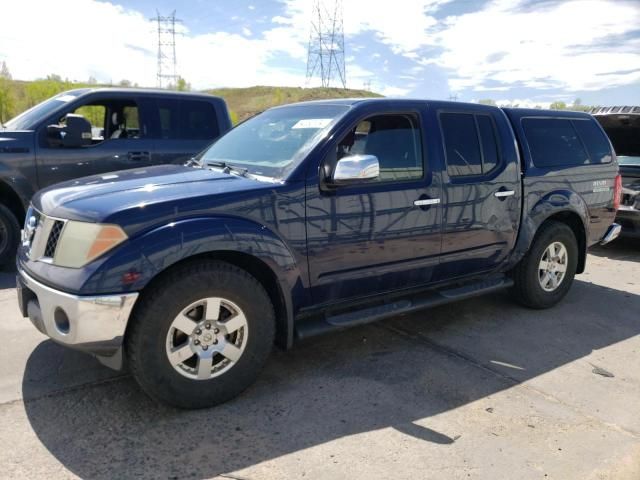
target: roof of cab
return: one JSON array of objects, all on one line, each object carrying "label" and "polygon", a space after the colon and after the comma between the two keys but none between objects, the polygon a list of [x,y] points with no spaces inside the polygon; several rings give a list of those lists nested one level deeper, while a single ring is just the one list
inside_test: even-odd
[{"label": "roof of cab", "polygon": [[156,96],[183,96],[205,98],[210,99],[222,99],[219,97],[201,92],[189,92],[169,90],[162,89],[140,88],[110,87],[89,87],[87,88],[83,88],[70,90],[63,93],[78,93],[82,95],[99,92],[121,94],[130,94]]}]

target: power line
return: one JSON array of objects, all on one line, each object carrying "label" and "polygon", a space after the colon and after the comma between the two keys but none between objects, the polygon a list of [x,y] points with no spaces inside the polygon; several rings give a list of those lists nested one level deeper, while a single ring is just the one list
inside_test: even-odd
[{"label": "power line", "polygon": [[175,18],[175,10],[168,16],[161,16],[158,10],[154,19],[157,23],[158,42],[157,59],[157,81],[158,87],[162,88],[168,85],[177,85],[178,78],[175,42],[176,32],[176,24],[183,21]]},{"label": "power line", "polygon": [[342,0],[314,0],[311,23],[306,76],[307,85],[312,78],[319,76],[323,87],[329,87],[336,81],[346,89],[346,78]]}]

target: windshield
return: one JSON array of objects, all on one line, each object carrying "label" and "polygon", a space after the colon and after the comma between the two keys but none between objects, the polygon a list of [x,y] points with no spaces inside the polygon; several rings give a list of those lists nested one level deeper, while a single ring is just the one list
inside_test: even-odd
[{"label": "windshield", "polygon": [[245,168],[252,174],[277,178],[281,178],[296,166],[322,136],[326,130],[350,108],[344,105],[296,105],[272,109],[256,116],[239,125],[222,137],[197,158],[204,164],[222,163]]},{"label": "windshield", "polygon": [[74,91],[64,92],[43,102],[38,104],[5,123],[4,127],[9,130],[32,130],[38,122],[56,110],[62,105],[76,99],[76,98],[87,90],[76,90]]}]

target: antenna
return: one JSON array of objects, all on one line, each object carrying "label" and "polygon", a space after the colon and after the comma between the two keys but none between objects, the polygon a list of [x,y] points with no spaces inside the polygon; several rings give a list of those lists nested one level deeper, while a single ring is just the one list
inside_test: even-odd
[{"label": "antenna", "polygon": [[335,82],[341,83],[342,88],[346,88],[346,80],[342,0],[314,0],[308,49],[306,80],[307,85],[313,77],[320,77],[322,87],[329,87]]},{"label": "antenna", "polygon": [[162,88],[168,85],[177,85],[178,80],[176,55],[175,40],[176,33],[175,28],[176,23],[180,23],[183,21],[175,18],[175,10],[168,16],[161,16],[157,10],[157,15],[154,19],[157,23],[158,42],[157,65],[157,79],[158,87]]}]

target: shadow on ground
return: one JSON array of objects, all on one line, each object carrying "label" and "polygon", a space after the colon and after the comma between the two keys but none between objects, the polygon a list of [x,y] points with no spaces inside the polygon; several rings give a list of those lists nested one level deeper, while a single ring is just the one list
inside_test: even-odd
[{"label": "shadow on ground", "polygon": [[[183,477],[202,478],[237,470],[351,435],[391,427],[413,437],[446,448],[466,432],[429,429],[429,417],[470,403],[589,355],[595,349],[600,349],[640,334],[640,323],[623,313],[640,310],[640,296],[578,281],[562,304],[545,312],[524,309],[511,303],[505,294],[493,295],[385,321],[306,342],[289,352],[275,352],[259,381],[239,398],[216,408],[198,411],[179,411],[156,404],[141,393],[133,381],[127,377],[25,402],[26,414],[39,440],[66,468],[82,478]],[[28,361],[23,384],[24,398],[35,398],[38,378],[60,375],[60,366],[49,366],[40,359],[48,355],[44,349],[62,348],[46,341],[35,350]],[[593,374],[594,382],[603,378]]]},{"label": "shadow on ground", "polygon": [[590,249],[588,253],[601,257],[619,260],[628,260],[640,262],[640,239],[623,237],[603,246],[597,246]]}]

